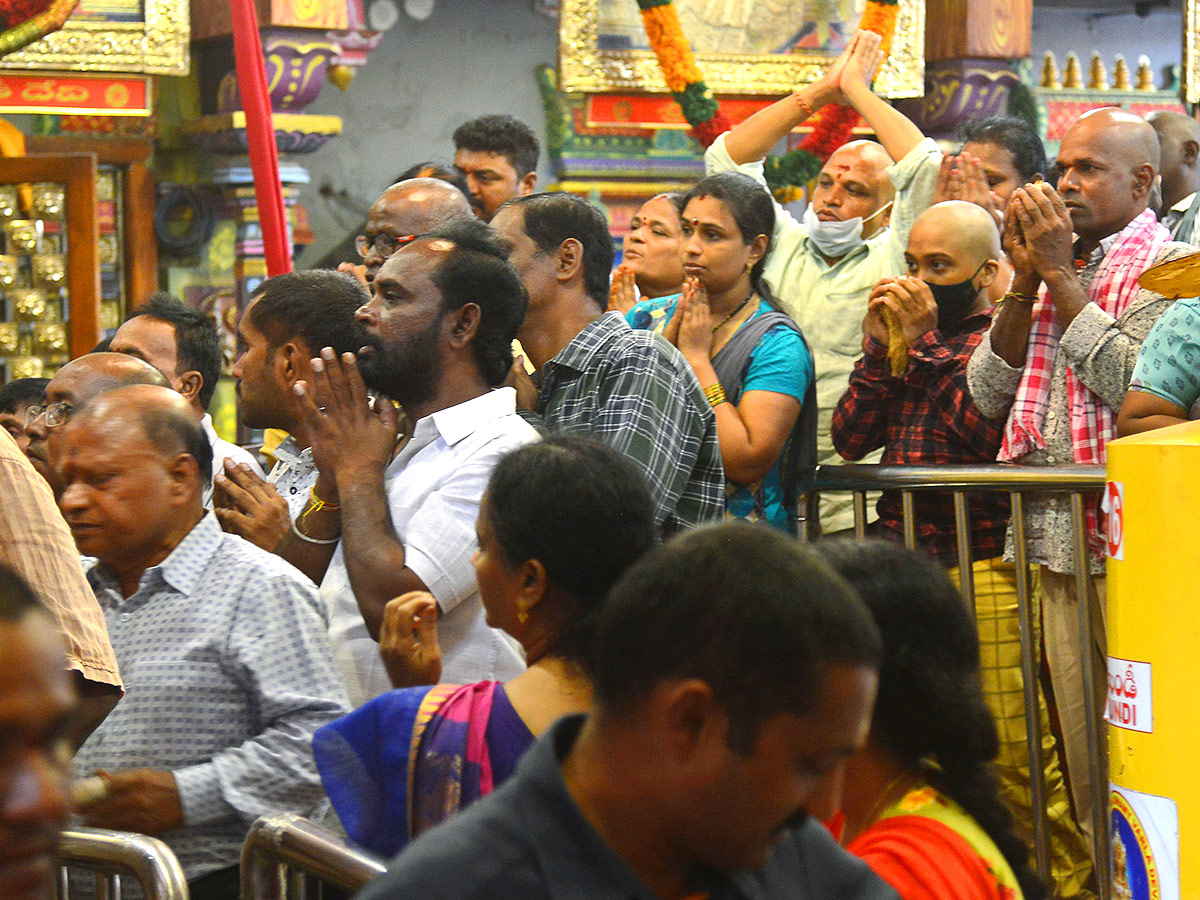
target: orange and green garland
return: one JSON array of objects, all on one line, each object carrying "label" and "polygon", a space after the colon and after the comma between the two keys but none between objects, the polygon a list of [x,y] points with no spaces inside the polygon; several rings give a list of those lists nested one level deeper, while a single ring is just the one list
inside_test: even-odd
[{"label": "orange and green garland", "polygon": [[[705,83],[671,0],[637,0],[650,45],[656,56],[668,87],[700,143],[706,147],[732,126]],[[776,191],[804,185],[815,176],[833,151],[849,140],[859,117],[854,108],[838,105],[829,105],[822,109],[815,127],[798,148],[783,156],[767,158],[765,174],[769,185]],[[859,27],[880,34],[885,55],[890,50],[898,14],[898,0],[868,0]]]}]

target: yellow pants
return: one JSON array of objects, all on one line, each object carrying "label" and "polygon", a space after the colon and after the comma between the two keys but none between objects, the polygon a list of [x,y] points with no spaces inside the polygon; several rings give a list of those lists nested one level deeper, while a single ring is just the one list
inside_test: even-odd
[{"label": "yellow pants", "polygon": [[[984,696],[995,719],[1001,747],[995,763],[1003,794],[1013,812],[1018,833],[1032,846],[1033,836],[1029,761],[1020,642],[1020,626],[1014,564],[995,558],[973,563],[976,613],[981,655],[981,680]],[[1058,898],[1092,897],[1083,887],[1093,873],[1089,850],[1072,812],[1062,773],[1057,745],[1050,728],[1046,703],[1038,690],[1038,713],[1040,724],[1053,895]],[[957,567],[948,572],[956,584],[960,584]],[[1040,655],[1040,635],[1035,634],[1034,644]],[[1034,615],[1034,631],[1040,631],[1040,619]]]}]

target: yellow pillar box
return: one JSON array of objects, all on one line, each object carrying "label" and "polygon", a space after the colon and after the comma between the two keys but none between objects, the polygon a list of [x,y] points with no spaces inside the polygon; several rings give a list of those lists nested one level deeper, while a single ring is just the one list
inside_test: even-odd
[{"label": "yellow pillar box", "polygon": [[1107,708],[1115,900],[1200,898],[1200,774],[1195,763],[1200,752],[1200,607],[1200,537],[1195,524],[1200,508],[1200,421],[1120,439],[1108,445],[1106,504],[1108,531],[1108,685]]}]

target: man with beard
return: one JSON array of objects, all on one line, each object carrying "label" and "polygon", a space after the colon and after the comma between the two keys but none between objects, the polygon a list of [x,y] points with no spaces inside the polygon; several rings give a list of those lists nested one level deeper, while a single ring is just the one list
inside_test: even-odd
[{"label": "man with beard", "polygon": [[[400,595],[419,592],[413,620],[426,630],[436,624],[444,662],[420,673],[419,681],[465,682],[512,677],[524,667],[514,643],[486,624],[470,560],[476,546],[475,524],[485,484],[497,459],[506,451],[536,438],[536,431],[516,415],[515,391],[499,386],[512,363],[511,343],[524,316],[528,298],[492,229],[473,219],[466,219],[403,244],[375,273],[372,298],[357,314],[369,336],[358,358],[325,348],[313,364],[313,381],[296,385],[319,476],[306,504],[277,551],[319,583],[332,611],[331,633],[352,699],[357,705],[391,688],[377,645],[386,604]],[[399,444],[399,415],[391,401],[399,402],[409,423]],[[380,393],[373,403],[368,400],[367,385]]]},{"label": "man with beard", "polygon": [[275,464],[265,481],[244,465],[232,464],[215,476],[214,495],[215,511],[222,527],[272,552],[289,530],[291,520],[302,512],[318,474],[294,386],[299,381],[312,382],[311,359],[328,345],[337,353],[356,352],[363,344],[363,331],[354,318],[359,307],[370,300],[357,281],[350,277],[324,269],[286,273],[264,281],[254,292],[238,326],[240,352],[232,371],[237,380],[242,422],[252,428],[280,428],[289,435],[274,449]]}]

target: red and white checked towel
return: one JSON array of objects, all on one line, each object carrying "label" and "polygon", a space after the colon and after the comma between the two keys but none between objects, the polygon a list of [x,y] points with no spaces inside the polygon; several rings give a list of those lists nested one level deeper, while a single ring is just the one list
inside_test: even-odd
[{"label": "red and white checked towel", "polygon": [[[1049,400],[1055,357],[1063,331],[1044,283],[1034,310],[1025,366],[1008,419],[998,460],[1014,461],[1037,449],[1045,449],[1042,428]],[[1103,258],[1087,289],[1088,299],[1115,318],[1119,318],[1139,291],[1138,277],[1154,263],[1163,245],[1171,240],[1169,231],[1159,224],[1153,212],[1147,209],[1121,230]],[[1113,436],[1116,414],[1080,380],[1068,365],[1066,375],[1074,462],[1099,466],[1105,462],[1105,445]],[[1094,543],[1102,537],[1102,521],[1094,504],[1088,504],[1088,534]]]}]

